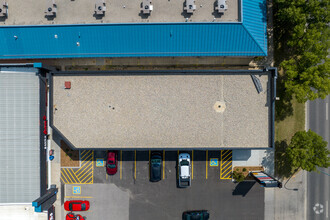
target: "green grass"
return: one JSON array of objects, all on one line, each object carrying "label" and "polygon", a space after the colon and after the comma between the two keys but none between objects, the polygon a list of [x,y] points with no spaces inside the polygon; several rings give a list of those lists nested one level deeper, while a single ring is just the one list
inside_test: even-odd
[{"label": "green grass", "polygon": [[290,161],[287,159],[285,151],[287,147],[290,143],[291,139],[296,132],[300,131],[305,129],[305,103],[298,103],[294,98],[291,102],[293,111],[291,115],[285,117],[283,120],[275,122],[275,172],[276,176],[283,179],[288,178],[297,170],[293,170],[290,165]]},{"label": "green grass", "polygon": [[282,141],[286,140],[288,144],[289,144],[292,137],[297,131],[305,130],[305,104],[303,103],[299,103],[294,99],[291,101],[293,110],[293,115],[287,117],[283,120],[279,122],[275,122],[275,141]]}]

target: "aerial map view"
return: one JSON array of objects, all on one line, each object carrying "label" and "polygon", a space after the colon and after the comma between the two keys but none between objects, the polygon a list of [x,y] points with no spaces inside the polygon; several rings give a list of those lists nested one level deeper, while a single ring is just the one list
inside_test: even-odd
[{"label": "aerial map view", "polygon": [[330,0],[93,0],[0,0],[0,220],[263,220],[329,220],[330,180],[330,115],[329,111],[330,93]]}]

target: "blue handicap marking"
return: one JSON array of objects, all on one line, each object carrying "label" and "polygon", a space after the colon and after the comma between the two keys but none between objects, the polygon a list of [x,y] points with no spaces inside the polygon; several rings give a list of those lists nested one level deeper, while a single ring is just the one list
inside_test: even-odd
[{"label": "blue handicap marking", "polygon": [[103,167],[104,166],[104,162],[103,158],[97,158],[96,161],[96,166],[99,167]]},{"label": "blue handicap marking", "polygon": [[73,194],[81,194],[81,187],[79,186],[73,186]]},{"label": "blue handicap marking", "polygon": [[210,161],[210,166],[218,166],[218,158],[211,158]]}]

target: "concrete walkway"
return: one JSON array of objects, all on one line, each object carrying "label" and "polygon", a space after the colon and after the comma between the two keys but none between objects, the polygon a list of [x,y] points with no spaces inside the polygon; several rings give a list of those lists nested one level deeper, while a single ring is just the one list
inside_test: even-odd
[{"label": "concrete walkway", "polygon": [[307,180],[306,182],[307,172],[305,171],[301,171],[296,174],[288,181],[283,181],[283,189],[275,189],[274,198],[274,202],[275,220],[302,220],[306,219],[305,207],[306,199],[306,189]]}]

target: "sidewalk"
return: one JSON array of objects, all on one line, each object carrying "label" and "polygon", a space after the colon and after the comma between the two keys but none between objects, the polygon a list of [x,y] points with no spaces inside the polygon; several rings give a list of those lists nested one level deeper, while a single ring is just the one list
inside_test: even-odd
[{"label": "sidewalk", "polygon": [[61,200],[65,197],[62,194],[64,190],[61,184],[60,177],[61,173],[60,154],[61,150],[54,140],[52,140],[51,143],[51,149],[54,149],[54,159],[51,163],[51,183],[56,185],[57,189],[58,187],[57,199],[54,204],[55,208],[55,213],[56,219],[64,219],[64,216],[62,208],[63,201]]},{"label": "sidewalk", "polygon": [[302,220],[306,219],[305,209],[307,184],[307,171],[301,171],[296,174],[288,181],[283,181],[283,189],[275,189],[275,207],[274,205],[275,211],[275,220]]}]

